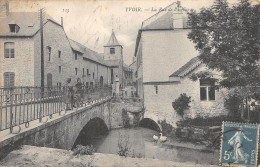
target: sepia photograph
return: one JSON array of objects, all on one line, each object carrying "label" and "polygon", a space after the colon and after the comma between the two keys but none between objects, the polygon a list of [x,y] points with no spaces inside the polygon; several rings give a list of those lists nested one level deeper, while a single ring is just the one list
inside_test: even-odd
[{"label": "sepia photograph", "polygon": [[231,166],[260,167],[259,145],[260,115],[260,0],[52,0],[0,0],[0,166],[7,167],[19,166],[78,167],[205,167]]}]

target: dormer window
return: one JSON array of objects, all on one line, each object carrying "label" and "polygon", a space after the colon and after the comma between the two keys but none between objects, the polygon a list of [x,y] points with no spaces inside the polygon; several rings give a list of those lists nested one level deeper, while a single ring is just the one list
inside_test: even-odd
[{"label": "dormer window", "polygon": [[17,33],[19,31],[20,27],[16,24],[9,24],[10,32],[13,33]]},{"label": "dormer window", "polygon": [[110,48],[110,54],[115,54],[115,48]]}]

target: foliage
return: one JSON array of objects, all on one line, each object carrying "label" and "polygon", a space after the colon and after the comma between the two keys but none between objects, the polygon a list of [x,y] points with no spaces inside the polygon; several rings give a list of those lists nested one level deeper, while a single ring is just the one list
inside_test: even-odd
[{"label": "foliage", "polygon": [[173,126],[171,124],[167,123],[165,119],[162,121],[157,122],[161,125],[162,129],[162,133],[169,137],[173,137],[174,136],[174,132],[175,130]]},{"label": "foliage", "polygon": [[180,127],[189,126],[204,127],[221,126],[223,121],[235,121],[244,122],[240,119],[241,120],[238,120],[234,118],[230,118],[226,116],[216,116],[214,117],[200,117],[192,118],[188,118],[184,120],[180,121],[177,122],[177,126]]},{"label": "foliage", "polygon": [[258,30],[260,26],[260,5],[252,6],[248,0],[242,0],[237,4],[230,7],[226,0],[216,0],[213,6],[208,8],[204,8],[198,13],[192,10],[189,14],[189,19],[192,29],[192,31],[188,34],[188,38],[192,40],[195,44],[195,48],[200,52],[199,59],[211,69],[222,71],[222,79],[219,84],[223,87],[230,88],[240,86],[248,86],[255,87],[260,85],[259,65],[260,49],[259,41],[257,41]]},{"label": "foliage", "polygon": [[184,112],[184,110],[188,109],[190,107],[189,104],[191,102],[191,98],[189,95],[189,97],[185,94],[187,93],[180,94],[180,97],[178,98],[173,102],[172,101],[172,105],[175,111],[183,118]]},{"label": "foliage", "polygon": [[229,116],[232,117],[238,117],[240,116],[239,112],[240,114],[239,109],[240,111],[240,106],[243,102],[243,97],[241,97],[241,95],[237,92],[233,93],[235,94],[229,94],[228,98],[225,101],[224,105],[229,111]]},{"label": "foliage", "polygon": [[119,156],[126,156],[124,157],[128,156],[130,150],[130,146],[128,145],[129,143],[129,134],[128,136],[124,136],[120,133],[119,132],[119,136],[118,145],[119,151],[117,152]]},{"label": "foliage", "polygon": [[122,120],[124,128],[129,128],[130,126],[130,119],[126,110],[124,108],[122,111]]},{"label": "foliage", "polygon": [[95,149],[92,144],[91,146],[86,145],[88,146],[77,145],[75,149],[73,149],[73,155],[79,155],[77,154],[84,155],[92,155],[93,153],[94,151],[95,153]]}]

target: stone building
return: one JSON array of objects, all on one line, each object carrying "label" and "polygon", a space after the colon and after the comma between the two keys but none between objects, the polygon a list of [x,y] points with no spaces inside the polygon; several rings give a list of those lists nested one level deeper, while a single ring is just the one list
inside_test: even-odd
[{"label": "stone building", "polygon": [[[172,102],[179,97],[181,93],[185,93],[192,98],[191,107],[187,116],[191,117],[202,116],[216,116],[226,114],[224,107],[224,95],[222,91],[214,91],[215,98],[208,99],[208,89],[210,85],[205,85],[204,89],[198,80],[198,82],[194,82],[189,79],[189,76],[192,71],[206,70],[206,67],[199,62],[197,57],[199,53],[194,47],[194,44],[186,37],[190,30],[188,22],[187,10],[181,7],[179,0],[166,7],[158,13],[143,21],[142,26],[138,33],[136,41],[135,55],[137,59],[137,95],[144,100],[144,105],[146,109],[145,117],[150,118],[156,121],[165,119],[175,127],[176,123],[180,118],[173,109]],[[203,92],[207,99],[201,99],[202,94]]]},{"label": "stone building", "polygon": [[[111,69],[109,63],[102,59],[102,55],[97,53],[74,41],[69,39],[68,38],[63,28],[62,24],[58,23],[46,14],[45,16],[43,32],[44,36],[43,39],[44,47],[44,85],[49,87],[52,86],[59,86],[64,85],[67,79],[71,78],[74,83],[79,77],[86,85],[107,85],[111,84]],[[41,53],[40,42],[41,41],[40,34],[39,20],[38,17],[39,13],[20,12],[18,13],[9,13],[4,17],[1,18],[0,23],[1,30],[0,31],[0,82],[0,87],[21,86],[40,86],[41,78],[41,74],[40,57]]]}]

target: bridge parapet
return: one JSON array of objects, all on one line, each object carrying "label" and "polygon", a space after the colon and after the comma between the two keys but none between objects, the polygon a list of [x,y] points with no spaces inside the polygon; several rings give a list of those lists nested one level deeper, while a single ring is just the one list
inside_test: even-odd
[{"label": "bridge parapet", "polygon": [[52,118],[48,122],[43,121],[39,123],[38,120],[32,121],[30,126],[26,128],[21,128],[20,133],[16,134],[10,134],[8,129],[0,132],[0,159],[2,158],[15,148],[21,145],[26,145],[41,146],[55,148],[67,149],[71,149],[75,141],[83,127],[92,119],[97,117],[103,120],[110,130],[110,103],[111,97],[107,97],[96,101],[85,106],[77,108],[74,110],[67,111],[63,111],[59,113],[55,113]]},{"label": "bridge parapet", "polygon": [[33,121],[38,120],[41,122],[47,116],[49,120],[57,113],[60,115],[62,111],[76,107],[82,107],[112,95],[112,88],[108,87],[90,88],[83,86],[71,87],[65,86],[63,87],[24,87],[0,88],[0,132],[6,129],[10,129],[10,133],[13,133],[13,128],[17,126],[20,130],[22,128],[19,126],[25,126],[27,129]]}]

